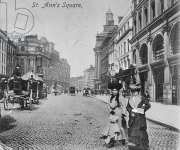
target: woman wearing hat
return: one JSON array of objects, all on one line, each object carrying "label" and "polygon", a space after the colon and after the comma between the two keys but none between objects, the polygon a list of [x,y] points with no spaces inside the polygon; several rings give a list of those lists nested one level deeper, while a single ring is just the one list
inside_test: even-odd
[{"label": "woman wearing hat", "polygon": [[149,99],[148,99],[140,94],[141,87],[140,84],[130,84],[129,86],[131,93],[131,95],[128,101],[127,108],[126,106],[128,113],[129,111],[129,120],[128,125],[129,127],[128,132],[129,142],[133,144],[129,146],[130,150],[136,149],[141,150],[148,150],[149,148],[149,142],[148,138],[147,129],[146,118],[145,113],[150,107]]}]

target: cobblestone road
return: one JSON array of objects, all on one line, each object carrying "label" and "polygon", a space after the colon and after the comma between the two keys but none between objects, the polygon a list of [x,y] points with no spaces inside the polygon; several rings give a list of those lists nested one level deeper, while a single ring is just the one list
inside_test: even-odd
[{"label": "cobblestone road", "polygon": [[[12,129],[1,133],[0,137],[6,145],[10,146],[15,150],[106,150],[107,148],[103,145],[104,141],[99,139],[102,130],[104,125],[107,121],[108,114],[105,108],[105,104],[95,99],[77,96],[67,96],[64,95],[60,96],[49,96],[48,100],[42,100],[40,105],[36,105],[36,108],[32,111],[25,110],[25,111],[14,110],[8,113],[16,119],[16,126]],[[148,130],[151,150],[177,150],[178,137],[178,133],[165,127],[156,124],[152,122],[148,121]],[[127,146],[118,145],[112,150],[127,150]]]}]

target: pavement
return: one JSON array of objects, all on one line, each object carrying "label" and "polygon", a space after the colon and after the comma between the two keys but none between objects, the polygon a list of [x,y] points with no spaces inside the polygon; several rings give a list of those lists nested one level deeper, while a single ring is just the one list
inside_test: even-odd
[{"label": "pavement", "polygon": [[[150,120],[156,122],[165,126],[171,127],[179,131],[180,131],[180,106],[174,105],[170,105],[154,102],[149,102],[151,103],[151,107],[146,113],[146,118]],[[110,96],[108,95],[98,95],[94,97],[96,98],[103,101],[103,102],[108,103]]]},{"label": "pavement", "polygon": [[[15,109],[10,111],[6,111],[2,110],[2,114],[3,116],[7,114],[16,120],[13,127],[0,133],[0,140],[9,147],[11,147],[15,150],[109,150],[104,144],[104,140],[99,139],[104,128],[107,125],[109,113],[105,103],[96,98],[85,97],[78,95],[75,96],[63,95],[54,96],[50,95],[47,100],[41,100],[39,105],[33,105],[32,111],[28,110],[21,110]],[[150,146],[150,150],[178,150],[177,146],[178,144],[178,137],[179,133],[173,130],[151,121],[147,120],[147,123]],[[127,144],[124,146],[119,143],[119,144],[112,148],[112,150],[128,150]]]}]

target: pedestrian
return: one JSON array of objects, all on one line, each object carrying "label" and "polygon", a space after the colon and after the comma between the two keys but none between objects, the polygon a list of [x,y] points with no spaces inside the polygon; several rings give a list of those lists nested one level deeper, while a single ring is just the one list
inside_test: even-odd
[{"label": "pedestrian", "polygon": [[126,96],[125,98],[124,91],[122,88],[119,93],[119,100],[121,105],[122,111],[122,116],[121,114],[122,120],[122,126],[124,129],[126,133],[127,138],[128,136],[128,130],[127,132],[128,125],[129,115],[127,110],[126,107],[128,103],[128,99]]},{"label": "pedestrian", "polygon": [[128,127],[129,125],[128,134],[128,139],[131,144],[129,147],[130,150],[149,150],[149,143],[147,129],[146,118],[145,113],[150,107],[151,106],[148,99],[145,97],[143,95],[142,97],[140,92],[141,88],[140,84],[130,84],[129,87],[131,92],[131,96],[129,98],[127,106],[127,111],[129,112],[129,116]]},{"label": "pedestrian", "polygon": [[127,137],[124,130],[122,126],[122,107],[120,103],[119,105],[119,96],[117,88],[112,90],[112,95],[109,102],[109,109],[110,113],[109,118],[109,122],[106,127],[104,131],[103,132],[103,136],[100,138],[105,139],[105,144],[106,142],[107,147],[113,147],[116,142],[120,142],[123,145],[127,144],[126,143],[126,139]]}]

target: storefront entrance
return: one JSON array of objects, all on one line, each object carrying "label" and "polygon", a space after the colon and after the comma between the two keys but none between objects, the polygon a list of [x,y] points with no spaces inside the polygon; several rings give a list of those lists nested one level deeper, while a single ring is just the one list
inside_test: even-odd
[{"label": "storefront entrance", "polygon": [[180,85],[179,87],[180,83],[180,76],[178,70],[178,66],[174,66],[173,68],[172,77],[172,104],[173,104],[177,105],[178,103],[178,98],[180,95]]},{"label": "storefront entrance", "polygon": [[155,88],[155,96],[156,102],[163,102],[163,92],[164,78],[164,67],[160,67],[155,69],[154,68],[153,75],[154,73]]}]

